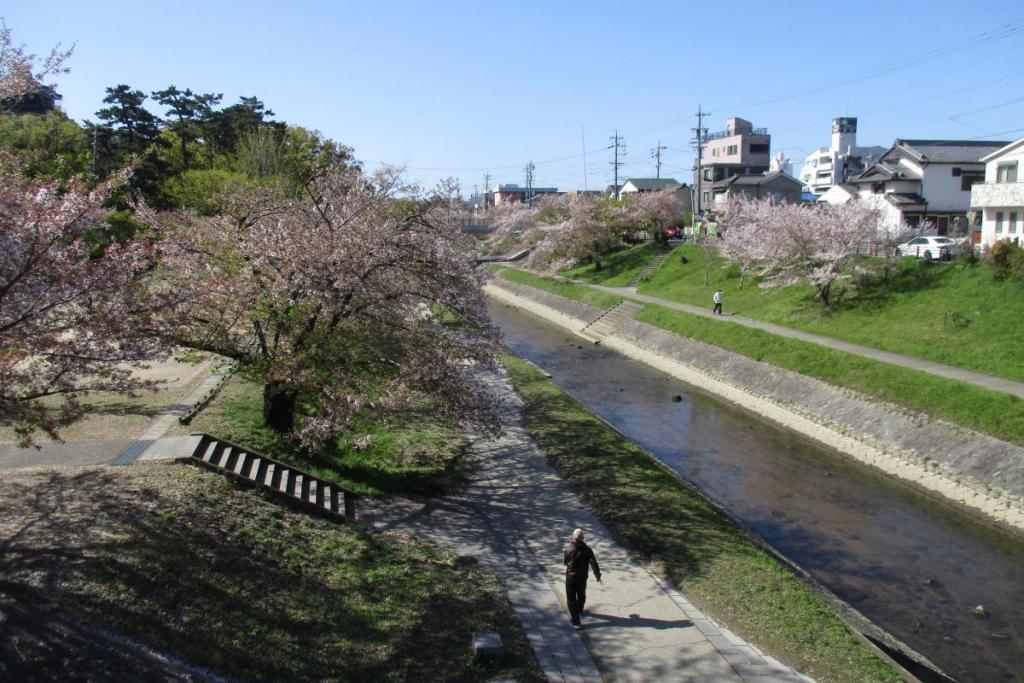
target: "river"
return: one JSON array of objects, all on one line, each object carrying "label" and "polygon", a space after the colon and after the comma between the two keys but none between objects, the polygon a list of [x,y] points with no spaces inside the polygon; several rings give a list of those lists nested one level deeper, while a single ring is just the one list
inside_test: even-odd
[{"label": "river", "polygon": [[[551,374],[554,382],[708,495],[778,551],[808,571],[815,579],[884,629],[925,655],[958,681],[1024,681],[1024,543],[816,443],[712,397],[664,373],[583,340],[532,315],[493,301],[490,314],[512,352],[533,362]],[[987,617],[974,614],[980,604]]]}]

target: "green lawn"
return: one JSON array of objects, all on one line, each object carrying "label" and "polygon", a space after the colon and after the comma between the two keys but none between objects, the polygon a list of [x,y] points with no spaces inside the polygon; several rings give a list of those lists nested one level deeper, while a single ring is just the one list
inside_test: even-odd
[{"label": "green lawn", "polygon": [[[738,268],[725,266],[717,256],[711,266],[709,285],[704,285],[704,258],[700,249],[687,244],[674,251],[649,280],[638,287],[640,293],[708,307],[715,287],[723,288],[725,311],[815,333],[1024,382],[1024,364],[1020,360],[1024,344],[1024,283],[994,280],[986,267],[970,267],[959,264],[926,264],[910,258],[899,262],[885,281],[852,289],[829,311],[824,311],[809,286],[801,285],[763,291],[749,277],[740,291]],[[968,323],[956,326],[947,324],[946,312],[958,312]]]},{"label": "green lawn", "polygon": [[899,681],[899,675],[850,633],[821,598],[755,544],[744,532],[721,515],[690,487],[659,464],[653,457],[600,421],[525,361],[507,356],[506,365],[515,388],[524,397],[524,424],[556,469],[577,488],[587,505],[635,550],[651,560],[702,609],[775,656],[820,681]]},{"label": "green lawn", "polygon": [[602,309],[607,309],[621,302],[623,298],[571,283],[541,276],[522,270],[508,267],[497,271],[497,277],[529,286]]},{"label": "green lawn", "polygon": [[401,493],[408,494],[434,494],[442,492],[464,478],[462,449],[466,439],[437,420],[425,402],[391,415],[387,424],[366,421],[360,430],[372,435],[370,445],[362,450],[346,447],[332,448],[316,456],[309,456],[299,452],[290,441],[281,437],[262,422],[262,387],[235,376],[228,382],[211,403],[194,418],[188,431],[202,431],[254,449],[360,493],[369,494]]},{"label": "green lawn", "polygon": [[[37,470],[0,474],[0,578],[5,596],[27,605],[41,604],[237,681],[416,681],[545,680],[496,574],[459,563],[451,553],[398,534],[370,533],[363,526],[306,515],[274,502],[258,491],[240,489],[222,476],[184,465],[138,465],[128,468]],[[0,628],[0,650],[4,652],[9,633],[29,634],[15,650],[30,652],[38,640],[46,642],[45,655],[33,665],[36,676],[18,680],[51,680],[39,671],[57,672],[52,680],[163,680],[135,672],[93,677],[86,671],[61,671],[63,635],[38,623],[16,623],[17,611]],[[480,630],[500,632],[510,651],[506,662],[475,664],[470,650],[471,634]],[[0,664],[3,671],[20,664],[20,657]]]},{"label": "green lawn", "polygon": [[614,252],[606,256],[602,261],[602,267],[598,271],[592,262],[560,272],[566,277],[573,279],[600,284],[612,287],[626,286],[653,258],[662,252],[661,246],[645,243]]}]

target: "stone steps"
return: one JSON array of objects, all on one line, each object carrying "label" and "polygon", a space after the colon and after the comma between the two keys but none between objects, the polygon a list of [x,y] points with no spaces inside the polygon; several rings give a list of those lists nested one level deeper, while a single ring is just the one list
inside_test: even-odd
[{"label": "stone steps", "polygon": [[657,270],[664,261],[669,255],[670,251],[664,251],[653,258],[627,283],[627,287],[635,287],[641,282],[647,280],[653,272]]},{"label": "stone steps", "polygon": [[357,495],[300,469],[207,434],[202,434],[198,444],[190,456],[191,460],[207,468],[243,481],[288,498],[294,503],[317,512],[355,520]]},{"label": "stone steps", "polygon": [[623,300],[606,311],[579,332],[580,336],[597,344],[620,327],[634,316],[636,312],[643,308],[643,304],[631,301]]}]

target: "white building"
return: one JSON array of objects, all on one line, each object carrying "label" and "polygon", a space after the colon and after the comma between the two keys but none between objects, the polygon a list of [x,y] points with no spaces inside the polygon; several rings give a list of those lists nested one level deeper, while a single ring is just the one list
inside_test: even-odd
[{"label": "white building", "polygon": [[887,221],[893,229],[905,224],[910,228],[931,234],[968,237],[967,211],[971,208],[971,187],[984,179],[985,163],[981,160],[1009,143],[965,140],[907,140],[897,139],[892,147],[876,162],[849,183],[857,187],[859,197],[879,196],[887,200],[882,206],[887,210]]},{"label": "white building", "polygon": [[806,190],[817,195],[822,195],[834,185],[842,183],[861,172],[886,152],[886,148],[877,146],[858,147],[856,143],[857,117],[838,117],[833,119],[833,129],[830,147],[819,148],[807,156],[801,171],[800,178]]},{"label": "white building", "polygon": [[989,247],[997,241],[1007,239],[1020,242],[1024,236],[1024,175],[1019,174],[1024,163],[1024,137],[989,154],[980,160],[985,163],[984,183],[973,184],[971,191],[971,208],[982,212],[980,243],[983,248]]}]

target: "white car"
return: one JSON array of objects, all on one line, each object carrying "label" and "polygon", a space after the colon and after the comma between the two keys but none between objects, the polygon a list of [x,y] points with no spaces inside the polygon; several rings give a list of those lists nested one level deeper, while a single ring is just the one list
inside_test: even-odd
[{"label": "white car", "polygon": [[897,246],[894,253],[896,257],[913,256],[929,261],[934,259],[943,260],[950,260],[960,252],[959,244],[951,238],[942,236],[920,236]]}]

